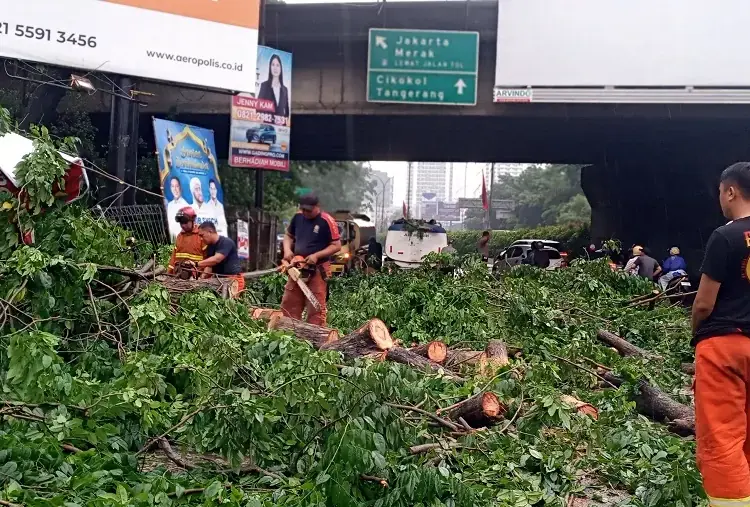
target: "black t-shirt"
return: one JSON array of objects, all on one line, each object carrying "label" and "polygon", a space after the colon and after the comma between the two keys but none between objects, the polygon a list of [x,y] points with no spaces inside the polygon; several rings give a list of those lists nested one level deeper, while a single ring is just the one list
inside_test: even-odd
[{"label": "black t-shirt", "polygon": [[693,340],[693,345],[702,339],[729,334],[742,334],[750,337],[750,264],[750,217],[731,222],[716,229],[709,238],[701,271],[705,275],[717,282],[721,283],[713,311],[699,327]]},{"label": "black t-shirt", "polygon": [[221,262],[213,267],[213,273],[223,275],[234,275],[238,274],[242,271],[235,244],[229,237],[220,236],[218,242],[207,247],[207,257],[211,257],[217,253],[223,254],[226,258]]},{"label": "black t-shirt", "polygon": [[[288,234],[294,238],[294,254],[305,257],[321,251],[330,245],[332,242],[340,239],[338,227],[335,220],[331,216],[322,212],[313,219],[306,219],[301,213],[297,213],[292,219],[287,230]],[[329,258],[319,259],[320,263],[328,262]]]}]

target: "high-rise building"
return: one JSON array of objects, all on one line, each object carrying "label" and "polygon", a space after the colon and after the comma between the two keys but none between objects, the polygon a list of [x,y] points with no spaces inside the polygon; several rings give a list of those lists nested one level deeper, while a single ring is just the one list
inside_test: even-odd
[{"label": "high-rise building", "polygon": [[496,181],[500,179],[501,176],[510,175],[508,176],[516,177],[520,175],[530,164],[516,163],[495,163],[495,167],[494,172]]},{"label": "high-rise building", "polygon": [[[418,162],[413,164],[414,182],[414,202],[418,205],[414,207],[418,210],[417,218],[429,219],[434,217],[422,214],[422,202],[446,201],[447,195],[447,164],[440,162]],[[428,206],[424,210],[433,209]]]},{"label": "high-rise building", "polygon": [[391,209],[393,205],[394,193],[394,180],[386,172],[374,170],[371,173],[370,179],[374,184],[374,189],[366,204],[366,208],[375,216],[372,217],[376,222],[384,216],[388,214],[386,210]]}]

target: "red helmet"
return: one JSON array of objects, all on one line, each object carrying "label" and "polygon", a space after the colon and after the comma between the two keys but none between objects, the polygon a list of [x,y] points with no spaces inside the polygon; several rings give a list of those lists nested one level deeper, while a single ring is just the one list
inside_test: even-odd
[{"label": "red helmet", "polygon": [[195,221],[197,215],[194,209],[190,205],[182,208],[176,213],[175,220],[179,223],[185,223],[189,221]]}]

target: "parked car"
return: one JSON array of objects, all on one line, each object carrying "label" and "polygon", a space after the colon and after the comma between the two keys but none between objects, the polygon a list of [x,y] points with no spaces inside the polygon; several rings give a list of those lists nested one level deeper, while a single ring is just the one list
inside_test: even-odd
[{"label": "parked car", "polygon": [[[500,253],[493,263],[493,271],[522,264],[529,254],[531,248],[531,244],[520,243],[511,245],[505,250]],[[564,261],[560,251],[555,248],[544,245],[543,250],[547,252],[550,260],[550,265],[545,269],[552,270],[564,267]]]},{"label": "parked car", "polygon": [[260,125],[260,126],[247,129],[246,136],[248,142],[256,143],[260,143],[272,145],[276,143],[277,134],[274,127],[270,125]]},{"label": "parked car", "polygon": [[551,240],[523,239],[513,242],[508,248],[519,246],[530,246],[533,242],[540,241],[545,247],[549,247],[555,249],[560,254],[562,261],[561,265],[558,267],[567,267],[568,253],[564,250],[562,242]]}]

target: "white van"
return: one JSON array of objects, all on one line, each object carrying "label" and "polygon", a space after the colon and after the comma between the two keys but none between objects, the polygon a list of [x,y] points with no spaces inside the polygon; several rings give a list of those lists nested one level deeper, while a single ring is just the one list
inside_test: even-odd
[{"label": "white van", "polygon": [[[384,252],[386,259],[392,261],[401,268],[415,268],[420,266],[424,257],[433,252],[440,253],[448,244],[447,234],[440,224],[432,224],[425,222],[411,222],[411,228],[402,218],[393,222],[387,232]],[[416,231],[413,226],[417,225]]]}]

